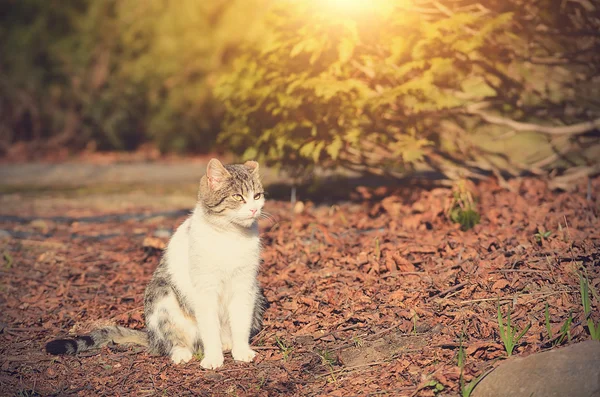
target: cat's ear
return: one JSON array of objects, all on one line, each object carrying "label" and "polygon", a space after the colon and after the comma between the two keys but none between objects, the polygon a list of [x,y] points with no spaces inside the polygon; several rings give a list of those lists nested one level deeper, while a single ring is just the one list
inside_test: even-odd
[{"label": "cat's ear", "polygon": [[251,172],[253,175],[258,173],[259,166],[258,162],[254,161],[246,161],[244,164],[244,166],[251,170]]},{"label": "cat's ear", "polygon": [[209,185],[212,190],[216,190],[220,188],[223,184],[225,180],[231,177],[231,175],[225,168],[219,160],[213,157],[208,164],[206,173]]}]

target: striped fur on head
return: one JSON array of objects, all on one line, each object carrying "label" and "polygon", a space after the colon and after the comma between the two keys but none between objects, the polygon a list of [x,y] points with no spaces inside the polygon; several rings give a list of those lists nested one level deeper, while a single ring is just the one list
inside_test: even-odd
[{"label": "striped fur on head", "polygon": [[223,165],[216,159],[212,159],[208,162],[206,175],[201,178],[198,199],[198,204],[203,208],[208,219],[216,223],[227,224],[233,223],[246,227],[250,227],[260,215],[264,202],[264,191],[258,172],[258,163],[254,161],[248,161],[243,164]]}]

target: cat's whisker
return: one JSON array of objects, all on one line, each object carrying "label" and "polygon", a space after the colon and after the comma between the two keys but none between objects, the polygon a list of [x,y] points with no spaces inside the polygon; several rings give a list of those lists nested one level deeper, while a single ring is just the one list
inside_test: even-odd
[{"label": "cat's whisker", "polygon": [[271,222],[271,226],[277,223],[278,223],[277,219],[272,216],[268,214],[260,214],[259,217],[259,219],[265,219],[270,221]]},{"label": "cat's whisker", "polygon": [[275,215],[274,217],[271,213],[264,211],[262,211],[260,215],[270,219],[276,220]]}]

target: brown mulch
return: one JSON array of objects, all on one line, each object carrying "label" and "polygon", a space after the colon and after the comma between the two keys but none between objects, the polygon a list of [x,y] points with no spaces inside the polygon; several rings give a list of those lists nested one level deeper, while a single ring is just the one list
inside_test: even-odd
[{"label": "brown mulch", "polygon": [[[157,229],[173,229],[185,216],[86,219],[52,218],[69,212],[63,208],[36,220],[0,217],[0,227],[14,236],[0,240],[0,395],[88,395],[309,396],[397,395],[430,396],[443,385],[440,395],[460,395],[458,357],[461,336],[466,354],[465,375],[467,382],[499,363],[507,356],[498,333],[497,308],[512,312],[512,320],[519,329],[532,324],[513,354],[526,355],[557,346],[547,333],[544,314],[547,303],[554,336],[572,311],[573,323],[570,343],[589,339],[579,293],[579,273],[584,268],[594,290],[600,291],[600,177],[592,181],[592,200],[587,200],[585,183],[572,193],[550,192],[543,181],[532,179],[511,181],[515,194],[489,182],[478,185],[481,223],[466,233],[448,221],[443,212],[451,194],[449,189],[395,188],[357,189],[355,200],[332,205],[308,203],[295,215],[289,202],[270,201],[265,208],[273,218],[262,222],[265,259],[259,276],[271,305],[265,316],[265,328],[254,341],[259,353],[253,364],[234,363],[228,354],[224,367],[215,371],[202,370],[198,360],[176,367],[165,357],[152,357],[139,347],[111,346],[76,357],[52,357],[43,352],[44,343],[55,337],[84,332],[98,324],[113,323],[143,329],[143,290],[159,260],[161,243],[167,240],[154,234]],[[547,238],[535,239],[539,230],[552,232]],[[598,301],[595,297],[593,318],[598,321]]]}]

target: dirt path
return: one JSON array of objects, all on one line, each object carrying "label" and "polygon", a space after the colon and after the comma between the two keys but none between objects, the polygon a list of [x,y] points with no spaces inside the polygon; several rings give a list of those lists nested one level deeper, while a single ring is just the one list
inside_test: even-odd
[{"label": "dirt path", "polygon": [[98,164],[75,162],[58,164],[46,163],[6,164],[0,165],[0,184],[6,186],[20,186],[24,187],[33,186],[46,187],[50,188],[64,186],[88,186],[92,184],[147,184],[170,183],[186,183],[198,180],[205,170],[205,164],[192,162],[188,163],[177,163],[173,164],[163,163]]},{"label": "dirt path", "polygon": [[[142,304],[144,288],[160,257],[160,246],[193,203],[200,164],[193,171],[181,169],[180,181],[169,186],[160,185],[158,177],[139,187],[123,172],[106,180],[123,182],[108,190],[94,190],[94,184],[65,191],[6,191],[0,198],[0,312],[0,390],[6,395],[87,395],[314,396],[392,395],[407,396],[459,395],[460,368],[456,365],[461,336],[466,353],[465,378],[470,380],[507,356],[498,334],[497,305],[520,328],[532,324],[513,354],[528,354],[560,345],[547,334],[544,312],[548,302],[550,326],[556,336],[571,311],[573,318],[570,343],[589,339],[579,293],[580,271],[585,270],[591,288],[600,291],[599,177],[592,181],[592,201],[586,200],[586,185],[572,193],[553,193],[540,181],[526,179],[515,185],[517,193],[508,192],[489,182],[479,187],[482,223],[464,233],[444,217],[444,206],[451,193],[448,189],[389,188],[359,189],[354,200],[317,205],[307,202],[303,212],[293,215],[288,201],[270,200],[265,208],[274,219],[260,223],[265,247],[260,279],[271,306],[265,314],[265,328],[253,342],[260,354],[253,364],[237,364],[227,355],[225,366],[217,371],[202,370],[197,359],[183,366],[173,366],[166,357],[153,357],[136,347],[113,346],[79,357],[50,357],[43,352],[43,343],[55,337],[84,332],[96,324],[110,322],[136,328],[143,328]],[[21,179],[30,183],[46,179],[33,176]],[[594,313],[598,314],[598,301],[592,297]],[[110,166],[104,175],[116,172]]]}]

